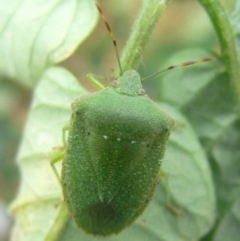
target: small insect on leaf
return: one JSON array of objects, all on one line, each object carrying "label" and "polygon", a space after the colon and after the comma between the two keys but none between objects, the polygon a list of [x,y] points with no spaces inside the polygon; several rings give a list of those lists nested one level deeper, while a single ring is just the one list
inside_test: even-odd
[{"label": "small insect on leaf", "polygon": [[[114,39],[112,31],[100,7],[97,5],[101,15],[113,40],[119,64],[120,77],[112,82],[112,85],[98,92],[76,100],[72,105],[72,115],[69,130],[68,142],[62,170],[61,180],[64,198],[69,211],[77,226],[89,234],[104,236],[118,233],[131,224],[144,210],[150,201],[159,180],[159,170],[173,123],[172,118],[147,96],[142,86],[142,80],[139,74],[134,70],[129,70],[123,73],[118,56],[117,43]],[[180,64],[186,66],[195,62]],[[167,69],[175,68],[179,66],[172,66]],[[96,84],[96,78],[92,81]]]}]

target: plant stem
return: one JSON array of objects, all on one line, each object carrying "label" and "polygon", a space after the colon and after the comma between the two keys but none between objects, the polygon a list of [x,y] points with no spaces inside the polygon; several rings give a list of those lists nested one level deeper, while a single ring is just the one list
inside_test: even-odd
[{"label": "plant stem", "polygon": [[155,25],[160,17],[166,6],[169,0],[143,0],[142,8],[133,26],[132,32],[130,37],[125,47],[122,55],[121,62],[123,72],[130,69],[135,69],[142,55],[144,48]]},{"label": "plant stem", "polygon": [[220,43],[223,61],[225,62],[227,69],[231,82],[232,87],[236,97],[238,108],[240,114],[240,59],[238,55],[236,39],[233,26],[230,18],[226,10],[222,4],[220,0],[198,0],[203,5],[209,16],[213,24],[219,39]]}]

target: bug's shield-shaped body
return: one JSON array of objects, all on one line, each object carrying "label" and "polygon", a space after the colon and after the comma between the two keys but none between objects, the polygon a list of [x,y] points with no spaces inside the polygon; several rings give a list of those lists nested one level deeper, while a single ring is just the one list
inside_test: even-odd
[{"label": "bug's shield-shaped body", "polygon": [[[128,93],[124,92],[124,83],[115,88],[111,87],[78,100],[74,102],[67,152],[63,166],[62,177],[64,197],[69,210],[77,225],[88,233],[104,236],[119,232],[133,222],[143,211],[151,199],[156,186],[158,182],[159,170],[171,128],[173,124],[173,120],[145,95],[139,95],[134,88]],[[135,86],[140,83],[137,90],[141,87],[140,77],[136,71],[128,71],[120,78],[120,82],[135,82]]]}]

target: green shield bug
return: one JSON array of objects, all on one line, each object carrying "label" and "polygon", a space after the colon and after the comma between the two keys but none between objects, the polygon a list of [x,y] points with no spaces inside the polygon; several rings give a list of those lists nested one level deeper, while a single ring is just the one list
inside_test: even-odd
[{"label": "green shield bug", "polygon": [[69,134],[68,146],[62,172],[62,179],[64,198],[71,213],[76,223],[87,232],[104,236],[119,232],[125,227],[130,225],[142,212],[150,200],[158,181],[160,165],[171,128],[173,124],[172,119],[146,96],[141,94],[141,79],[137,72],[131,70],[126,72],[120,77],[118,86],[114,86],[76,101],[72,106],[73,110]]},{"label": "green shield bug", "polygon": [[[69,130],[67,146],[62,169],[61,181],[64,199],[70,213],[78,227],[93,235],[106,236],[119,233],[133,222],[144,210],[151,199],[159,179],[159,172],[162,158],[163,158],[170,131],[173,126],[173,121],[169,115],[159,108],[145,93],[140,75],[134,70],[129,70],[121,74],[119,80],[114,80],[111,86],[100,91],[78,99],[72,105],[72,115]],[[213,59],[207,58],[197,61],[193,61],[170,67],[158,73],[181,66],[185,66],[200,62],[208,61]],[[108,31],[113,36],[109,24],[105,21]],[[117,53],[116,42],[113,38],[114,47]],[[105,19],[101,9],[97,6],[103,18]],[[121,67],[117,52],[120,71]]]}]

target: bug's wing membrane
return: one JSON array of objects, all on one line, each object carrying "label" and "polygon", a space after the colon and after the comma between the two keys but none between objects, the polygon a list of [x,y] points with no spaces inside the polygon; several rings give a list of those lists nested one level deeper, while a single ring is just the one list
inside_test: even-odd
[{"label": "bug's wing membrane", "polygon": [[130,175],[134,175],[134,166],[138,164],[142,159],[146,151],[146,148],[139,148],[139,144],[136,140],[126,139],[123,138],[118,129],[124,126],[119,125],[118,128],[114,127],[115,133],[113,131],[106,137],[102,131],[93,134],[93,136],[90,141],[92,149],[96,150],[92,154],[92,160],[94,164],[96,171],[98,183],[98,189],[100,200],[107,203],[111,201],[114,197],[118,191],[121,186],[125,183]]}]

